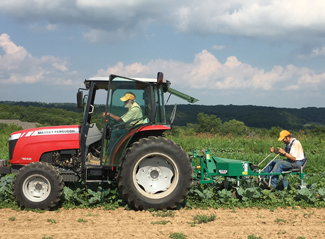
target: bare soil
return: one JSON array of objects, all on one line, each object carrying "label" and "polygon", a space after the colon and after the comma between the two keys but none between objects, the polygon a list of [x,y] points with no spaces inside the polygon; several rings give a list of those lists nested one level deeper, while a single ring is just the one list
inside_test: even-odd
[{"label": "bare soil", "polygon": [[[273,211],[265,209],[235,209],[183,210],[175,210],[175,217],[154,217],[152,212],[144,211],[129,211],[121,208],[110,211],[99,209],[84,209],[49,211],[41,213],[28,211],[17,211],[10,209],[0,209],[0,238],[9,238],[13,239],[18,238],[24,238],[28,239],[33,238],[51,238],[55,239],[64,238],[74,238],[78,239],[89,238],[93,239],[102,238],[139,238],[143,239],[150,238],[169,238],[172,233],[182,233],[187,239],[196,238],[254,238],[252,235],[263,238],[325,238],[325,209],[283,209],[279,208]],[[216,216],[215,220],[207,223],[197,224],[193,227],[193,216],[200,215],[205,215],[209,216],[214,214]],[[167,221],[167,225],[157,224],[153,223],[161,223]]]}]

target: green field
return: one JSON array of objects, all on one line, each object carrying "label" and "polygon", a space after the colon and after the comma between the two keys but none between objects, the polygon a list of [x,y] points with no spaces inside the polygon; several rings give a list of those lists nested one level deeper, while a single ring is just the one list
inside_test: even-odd
[{"label": "green field", "polygon": [[[189,194],[186,199],[180,206],[190,208],[195,207],[206,208],[210,207],[214,208],[223,207],[265,207],[269,208],[290,206],[294,207],[298,206],[303,207],[325,207],[325,181],[324,176],[325,168],[324,164],[325,148],[325,143],[323,139],[323,135],[306,135],[302,133],[295,133],[296,137],[302,144],[309,160],[305,170],[306,174],[305,179],[308,188],[300,189],[295,186],[299,185],[299,178],[296,176],[289,178],[291,187],[282,191],[278,190],[269,190],[249,184],[248,180],[243,180],[239,189],[235,191],[235,181],[230,179],[231,186],[229,190],[222,189],[222,177],[215,177],[213,184],[193,186]],[[182,146],[184,150],[190,154],[195,150],[200,154],[205,149],[209,149],[212,156],[250,161],[254,163],[258,163],[268,155],[270,146],[279,147],[283,147],[283,143],[277,141],[277,136],[267,136],[267,134],[246,136],[233,136],[230,134],[226,136],[222,136],[218,134],[198,133],[189,130],[176,133],[171,132],[165,136]],[[81,182],[73,184],[67,184],[64,190],[64,198],[58,207],[71,208],[103,207],[105,209],[113,209],[117,207],[128,207],[126,203],[121,197],[115,184],[102,183],[90,184]],[[19,208],[14,201],[11,189],[12,176],[0,178],[0,207],[8,207]],[[8,159],[8,138],[10,133],[20,129],[15,126],[10,126],[0,125],[0,155],[2,159]]]}]

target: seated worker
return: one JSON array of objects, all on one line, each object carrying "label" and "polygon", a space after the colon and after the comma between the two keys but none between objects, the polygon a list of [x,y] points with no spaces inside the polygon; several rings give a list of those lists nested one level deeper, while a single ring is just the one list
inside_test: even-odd
[{"label": "seated worker", "polygon": [[[107,115],[116,121],[121,123],[126,122],[125,127],[126,129],[114,129],[113,128],[111,137],[107,151],[107,155],[109,155],[115,142],[125,133],[127,129],[133,126],[137,124],[141,124],[143,121],[143,116],[142,111],[140,107],[135,101],[135,95],[131,92],[126,92],[125,94],[120,100],[124,102],[124,107],[128,109],[127,113],[121,116],[121,117],[114,115],[111,113],[107,113]],[[103,113],[104,118],[105,117],[105,113]]]},{"label": "seated worker", "polygon": [[[264,173],[271,173],[269,172],[279,173],[283,171],[288,171],[295,168],[300,168],[304,162],[306,157],[303,148],[301,144],[297,139],[293,138],[288,130],[284,130],[280,132],[280,137],[277,139],[285,144],[285,148],[283,149],[279,147],[275,151],[274,147],[270,147],[270,152],[278,154],[280,153],[280,155],[286,157],[285,159],[277,159],[272,162],[265,168]],[[279,175],[274,175],[273,176],[264,176],[267,181],[262,182],[270,188],[275,188],[279,179]],[[271,177],[271,185],[268,184],[269,178]]]}]

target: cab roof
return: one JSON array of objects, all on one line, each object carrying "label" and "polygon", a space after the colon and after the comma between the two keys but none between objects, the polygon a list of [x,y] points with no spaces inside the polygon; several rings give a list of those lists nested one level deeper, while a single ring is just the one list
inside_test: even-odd
[{"label": "cab roof", "polygon": [[[115,85],[116,88],[120,87],[128,82],[132,81],[136,81],[146,83],[157,83],[157,79],[151,78],[133,78],[117,76],[113,75],[114,77],[111,87],[115,87],[113,86]],[[198,101],[199,100],[195,98],[183,93],[169,87],[171,83],[167,81],[163,83],[166,87],[167,85],[166,91],[180,98],[189,102],[190,103],[194,103]],[[85,85],[90,82],[94,82],[94,81],[100,84],[103,84],[108,82],[110,78],[111,77],[92,77],[87,80],[84,81]],[[115,83],[116,83],[118,84],[114,84]]]},{"label": "cab roof", "polygon": [[[151,78],[129,78],[115,77],[113,81],[125,81],[134,80],[147,83],[156,83],[157,81],[157,79]],[[107,82],[109,81],[109,77],[91,77],[91,78],[84,80],[87,81],[98,81]]]}]

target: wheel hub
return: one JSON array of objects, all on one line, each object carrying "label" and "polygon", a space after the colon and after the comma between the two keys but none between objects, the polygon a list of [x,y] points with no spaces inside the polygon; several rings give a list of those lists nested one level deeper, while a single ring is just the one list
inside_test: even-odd
[{"label": "wheel hub", "polygon": [[26,198],[27,198],[31,201],[35,202],[39,202],[45,200],[49,195],[51,191],[51,187],[49,182],[44,176],[40,175],[32,175],[25,180],[23,184],[23,192]]},{"label": "wheel hub", "polygon": [[36,183],[35,190],[39,191],[43,188],[42,184],[38,183],[37,185]]},{"label": "wheel hub", "polygon": [[136,179],[138,184],[142,186],[142,187],[147,193],[154,194],[158,192],[165,191],[170,187],[174,174],[172,166],[168,163],[166,159],[156,156],[151,158],[147,158],[143,160],[139,163],[138,170],[136,174]]},{"label": "wheel hub", "polygon": [[151,168],[148,170],[148,178],[153,180],[157,180],[159,179],[157,178],[162,176],[161,170],[159,168],[155,167]]}]

